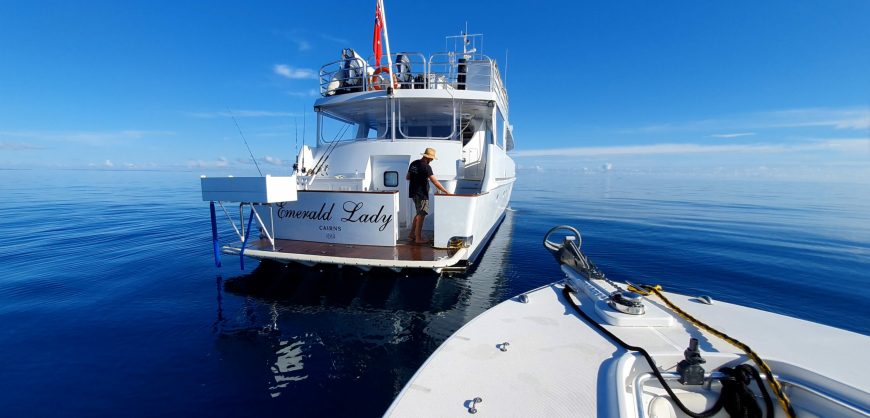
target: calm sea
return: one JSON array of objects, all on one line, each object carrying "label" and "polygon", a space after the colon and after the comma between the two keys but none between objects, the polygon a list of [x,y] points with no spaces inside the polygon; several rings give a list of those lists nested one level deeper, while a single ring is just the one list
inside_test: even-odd
[{"label": "calm sea", "polygon": [[559,268],[541,245],[542,235],[553,225],[568,224],[582,229],[586,253],[612,278],[659,284],[672,291],[700,294],[870,334],[870,187],[868,182],[842,183],[612,172],[575,175],[571,172],[523,171],[515,187],[512,209],[474,272],[467,277],[366,273],[350,268],[286,268],[249,261],[241,272],[236,258],[225,256],[222,270],[213,266],[207,205],[199,199],[199,173],[99,171],[0,171],[0,416],[379,416],[426,357],[450,334],[483,310],[509,297],[559,279]]}]

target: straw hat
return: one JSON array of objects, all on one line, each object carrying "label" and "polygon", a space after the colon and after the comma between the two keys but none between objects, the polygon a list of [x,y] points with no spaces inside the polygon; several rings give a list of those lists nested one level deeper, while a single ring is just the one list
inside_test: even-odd
[{"label": "straw hat", "polygon": [[436,156],[436,150],[433,148],[426,148],[424,152],[421,155],[434,160],[437,159]]}]

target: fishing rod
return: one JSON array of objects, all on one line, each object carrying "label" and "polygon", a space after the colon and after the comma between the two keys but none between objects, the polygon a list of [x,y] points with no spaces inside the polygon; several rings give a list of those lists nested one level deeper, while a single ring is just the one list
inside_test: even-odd
[{"label": "fishing rod", "polygon": [[241,137],[242,138],[251,158],[255,165],[260,176],[264,176],[263,175],[257,162],[245,137],[234,115],[231,110],[227,108],[228,112],[235,124]]},{"label": "fishing rod", "polygon": [[[303,135],[302,133],[303,149],[304,149],[306,145],[306,138],[307,116],[307,106],[303,106]],[[305,175],[306,173],[305,167],[304,154],[301,157],[302,160],[301,163],[302,174]],[[297,133],[298,131],[298,124],[297,126]]]},{"label": "fishing rod", "polygon": [[298,150],[298,138],[299,140],[298,131],[298,120],[294,116],[295,143],[295,147],[294,150],[296,155],[296,159],[293,166],[294,173],[298,171],[300,164],[300,158]]},{"label": "fishing rod", "polygon": [[327,161],[332,152],[337,146],[339,142],[339,138],[343,137],[351,125],[350,123],[346,123],[343,128],[334,137],[332,141],[324,152],[318,160],[314,167],[311,171],[316,174],[323,168],[323,164]]},{"label": "fishing rod", "polygon": [[319,174],[320,170],[324,168],[323,165],[328,159],[329,156],[334,149],[337,145],[339,137],[344,135],[344,131],[345,133],[351,124],[346,124],[343,130],[339,131],[333,139],[333,140],[318,160],[314,167],[309,172],[311,174],[306,185],[306,187],[312,184],[317,175]]}]

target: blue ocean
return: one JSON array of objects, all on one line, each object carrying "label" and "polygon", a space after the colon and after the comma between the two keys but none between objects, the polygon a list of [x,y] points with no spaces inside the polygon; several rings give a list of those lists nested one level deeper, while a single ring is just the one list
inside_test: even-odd
[{"label": "blue ocean", "polygon": [[[559,224],[573,225],[583,232],[583,249],[610,278],[638,283],[658,283],[668,290],[756,307],[870,335],[870,181],[795,180],[772,177],[704,176],[612,170],[587,172],[521,169],[508,215],[474,270],[466,276],[444,277],[349,268],[284,266],[247,260],[242,271],[236,257],[224,256],[220,270],[213,263],[208,205],[200,199],[198,172],[0,170],[0,374],[0,415],[7,417],[92,416],[380,416],[409,378],[445,338],[479,313],[511,296],[560,279],[559,267],[540,243],[547,229]],[[232,236],[227,222],[223,222],[222,237]]]}]

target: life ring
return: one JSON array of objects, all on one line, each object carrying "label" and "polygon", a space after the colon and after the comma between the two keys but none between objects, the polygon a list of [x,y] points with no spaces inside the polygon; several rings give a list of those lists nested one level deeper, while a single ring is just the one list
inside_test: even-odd
[{"label": "life ring", "polygon": [[[385,83],[384,76],[381,74],[389,74],[389,67],[381,67],[376,69],[370,78],[369,82],[370,90],[382,90]],[[394,73],[393,78],[393,87],[398,90],[399,84],[397,78]]]}]

